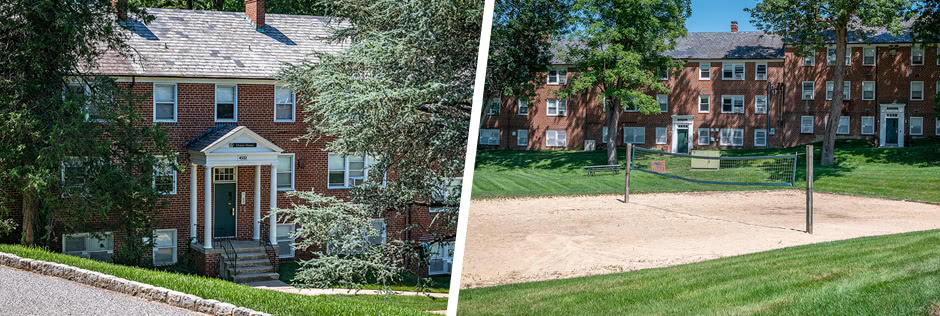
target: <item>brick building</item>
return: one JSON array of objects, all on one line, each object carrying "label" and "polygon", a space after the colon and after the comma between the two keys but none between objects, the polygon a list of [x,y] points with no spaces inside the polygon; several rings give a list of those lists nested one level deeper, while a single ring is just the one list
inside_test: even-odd
[{"label": "brick building", "polygon": [[[128,42],[136,54],[133,58],[111,55],[105,56],[93,73],[114,77],[120,85],[143,98],[138,110],[143,117],[166,128],[184,171],[163,170],[155,185],[166,189],[169,206],[155,214],[160,226],[155,232],[154,265],[176,264],[190,248],[200,272],[208,275],[228,277],[238,281],[277,279],[276,269],[280,260],[291,260],[305,254],[294,250],[289,234],[299,227],[280,218],[267,217],[272,206],[287,208],[294,202],[286,194],[296,189],[347,198],[349,189],[369,179],[383,181],[385,175],[368,175],[371,155],[347,156],[325,151],[326,138],[310,144],[293,139],[306,133],[305,113],[297,104],[297,94],[280,85],[276,77],[283,64],[299,62],[312,52],[339,52],[346,46],[319,39],[330,32],[329,17],[265,14],[263,0],[248,0],[244,12],[229,12],[165,9],[147,9],[156,19],[147,25],[133,19],[126,20]],[[398,215],[394,211],[372,223],[382,234],[369,242],[381,243],[400,238],[421,241],[429,240],[429,232],[417,229],[401,237],[398,232],[408,225],[429,226],[433,212],[442,210],[425,207]],[[106,260],[120,244],[113,232],[89,232],[61,236],[61,252]],[[429,274],[450,274],[453,244],[432,245],[431,264],[420,272]],[[233,262],[231,251],[238,252],[239,263]],[[69,176],[65,167],[63,181]]]},{"label": "brick building", "polygon": [[[818,50],[815,55],[804,58],[796,56],[794,48],[775,36],[758,32],[737,32],[736,22],[732,22],[731,32],[693,32],[678,41],[677,47],[666,55],[686,62],[677,76],[663,78],[670,93],[655,96],[662,109],[661,114],[647,115],[625,109],[618,123],[617,147],[632,143],[644,147],[686,153],[696,149],[786,147],[821,140],[824,134],[834,70],[834,47]],[[881,31],[864,42],[854,38],[850,39],[845,78],[848,88],[837,137],[869,139],[878,146],[908,146],[915,139],[940,136],[940,122],[934,116],[934,96],[940,88],[937,72],[940,68],[940,53],[937,48],[913,45],[908,34],[894,35]],[[605,107],[597,89],[565,100],[553,94],[576,75],[575,70],[556,57],[552,71],[543,75],[544,81],[533,100],[521,100],[511,97],[485,101],[479,148],[526,149],[586,149],[606,147]],[[559,50],[577,41],[556,39],[554,49]]]}]

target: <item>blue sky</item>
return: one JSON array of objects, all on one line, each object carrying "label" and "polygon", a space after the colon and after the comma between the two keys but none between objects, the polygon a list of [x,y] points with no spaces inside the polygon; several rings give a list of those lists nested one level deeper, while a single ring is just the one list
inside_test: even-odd
[{"label": "blue sky", "polygon": [[692,0],[692,15],[686,22],[686,26],[689,32],[726,32],[730,31],[730,21],[738,21],[739,31],[757,31],[750,23],[750,15],[742,9],[747,8],[751,8],[755,6],[758,0],[730,0],[726,1],[710,0]]}]

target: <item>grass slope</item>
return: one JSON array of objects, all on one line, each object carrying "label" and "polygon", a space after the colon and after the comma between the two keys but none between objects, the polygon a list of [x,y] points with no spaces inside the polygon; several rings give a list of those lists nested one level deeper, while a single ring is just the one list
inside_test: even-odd
[{"label": "grass slope", "polygon": [[21,257],[43,260],[70,265],[135,281],[233,304],[276,315],[427,315],[426,311],[446,309],[447,300],[423,297],[403,296],[351,295],[309,296],[258,289],[218,279],[158,271],[106,263],[58,253],[15,245],[0,244],[0,252],[12,253]]},{"label": "grass slope", "polygon": [[845,315],[927,315],[934,304],[940,303],[940,229],[929,231],[855,239],[795,247],[664,268],[652,269],[616,274],[461,290],[459,309],[460,315],[570,315],[672,314]]},{"label": "grass slope", "polygon": [[[299,262],[294,261],[290,262],[281,262],[279,268],[280,280],[286,283],[290,284],[300,266]],[[432,293],[448,293],[450,284],[450,276],[436,276],[431,278],[434,283],[425,291]],[[405,274],[400,284],[390,286],[391,289],[397,291],[415,291],[418,277],[412,274]],[[377,290],[383,287],[378,284],[369,284],[362,286],[362,289],[370,289]]]},{"label": "grass slope", "polygon": [[[843,193],[892,198],[940,202],[940,144],[930,143],[906,148],[875,148],[862,141],[838,141],[836,149],[836,165],[824,167],[819,165],[821,143],[814,144],[816,161],[814,190],[822,192]],[[478,152],[472,191],[472,199],[524,197],[535,196],[615,194],[623,194],[625,174],[588,176],[581,170],[583,166],[606,164],[606,151],[587,152],[581,151],[519,151],[499,150]],[[773,187],[714,185],[693,183],[635,171],[631,176],[631,193],[706,191],[766,190]],[[795,148],[721,151],[723,156],[761,155],[780,155],[806,151],[803,147]],[[797,167],[796,188],[805,188],[805,156],[801,156]],[[618,160],[623,163],[624,155],[622,148]]]}]

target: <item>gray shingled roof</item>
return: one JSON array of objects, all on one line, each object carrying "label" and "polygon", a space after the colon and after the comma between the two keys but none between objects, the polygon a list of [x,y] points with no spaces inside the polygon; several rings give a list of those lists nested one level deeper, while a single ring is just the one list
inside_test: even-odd
[{"label": "gray shingled roof", "polygon": [[197,137],[192,139],[185,144],[186,150],[197,151],[201,151],[220,139],[245,127],[243,127],[232,124],[217,124],[217,126],[213,128],[209,128],[206,132]]},{"label": "gray shingled roof", "polygon": [[666,52],[667,56],[686,59],[775,59],[784,57],[783,43],[780,37],[759,32],[690,32],[686,37],[679,39],[674,50]]},{"label": "gray shingled roof", "polygon": [[346,45],[322,40],[337,23],[328,17],[266,14],[264,32],[258,32],[243,12],[229,12],[171,9],[147,9],[156,19],[147,25],[132,19],[128,22],[133,30],[128,32],[130,45],[136,52],[139,58],[130,59],[111,54],[104,57],[94,72],[104,75],[168,76],[179,77],[260,79],[273,79],[284,63],[296,63],[315,51],[333,53],[341,51]]}]

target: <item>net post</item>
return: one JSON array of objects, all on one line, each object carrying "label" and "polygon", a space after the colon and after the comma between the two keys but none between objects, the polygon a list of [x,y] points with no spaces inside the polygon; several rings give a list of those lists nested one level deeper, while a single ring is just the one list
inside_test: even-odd
[{"label": "net post", "polygon": [[625,188],[624,203],[629,203],[630,183],[630,177],[632,162],[632,144],[628,143],[626,146],[625,170]]},{"label": "net post", "polygon": [[807,154],[806,163],[806,229],[807,233],[812,234],[813,232],[813,177],[814,179],[813,170],[814,163],[813,152],[813,145],[806,145],[806,156]]}]

